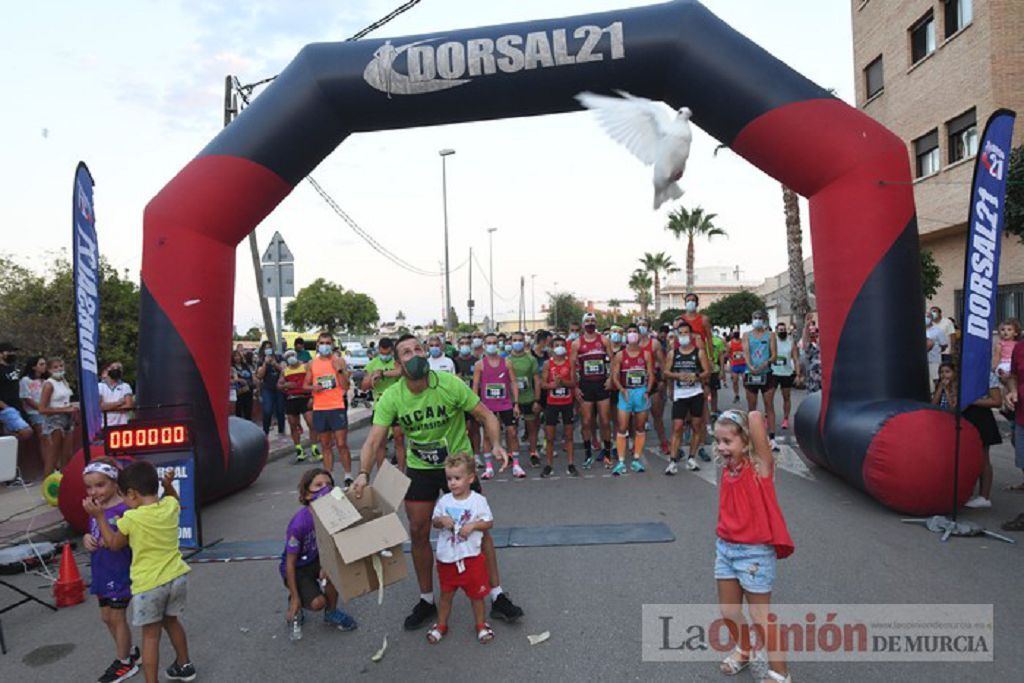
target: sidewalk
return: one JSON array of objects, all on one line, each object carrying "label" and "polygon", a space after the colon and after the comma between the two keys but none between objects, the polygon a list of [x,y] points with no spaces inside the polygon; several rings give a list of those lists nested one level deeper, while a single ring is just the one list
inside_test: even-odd
[{"label": "sidewalk", "polygon": [[[60,540],[74,535],[71,529],[65,525],[59,509],[50,506],[42,499],[40,482],[36,481],[26,488],[19,486],[0,486],[0,547],[19,543],[30,531],[34,540]],[[292,441],[287,431],[282,436],[273,430],[269,438],[268,463],[294,454]],[[372,410],[360,407],[349,410],[349,430],[354,431],[369,426],[372,419]],[[306,432],[304,442],[308,444],[308,432]]]}]

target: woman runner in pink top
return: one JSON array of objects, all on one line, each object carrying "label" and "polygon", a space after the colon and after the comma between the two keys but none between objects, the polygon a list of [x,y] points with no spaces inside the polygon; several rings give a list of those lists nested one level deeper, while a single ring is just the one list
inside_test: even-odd
[{"label": "woman runner in pink top", "polygon": [[[518,386],[513,368],[499,353],[496,335],[490,334],[484,338],[484,355],[474,368],[473,390],[480,396],[485,406],[497,416],[504,427],[507,448],[513,463],[513,476],[517,478],[526,478],[526,471],[520,466],[515,421],[519,417]],[[491,450],[492,446],[485,435],[484,443],[485,451],[484,455],[485,469],[481,479],[491,479],[494,475]]]}]

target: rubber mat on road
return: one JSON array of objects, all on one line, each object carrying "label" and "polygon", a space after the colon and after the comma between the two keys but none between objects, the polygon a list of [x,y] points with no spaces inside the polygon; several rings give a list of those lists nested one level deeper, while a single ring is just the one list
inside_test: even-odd
[{"label": "rubber mat on road", "polygon": [[[663,522],[645,523],[580,525],[498,528],[491,531],[496,548],[605,545],[674,542],[675,536]],[[266,540],[223,542],[200,551],[188,559],[192,563],[204,563],[258,560],[279,560],[283,549],[283,544],[279,539]],[[431,536],[432,545],[436,545],[436,535]],[[404,551],[409,552],[409,543],[404,544]]]}]

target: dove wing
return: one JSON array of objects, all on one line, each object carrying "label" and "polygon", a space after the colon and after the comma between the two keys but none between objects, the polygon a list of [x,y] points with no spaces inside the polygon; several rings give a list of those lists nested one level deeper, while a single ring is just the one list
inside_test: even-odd
[{"label": "dove wing", "polygon": [[586,107],[594,111],[601,125],[612,138],[623,145],[646,165],[652,165],[656,161],[659,143],[671,121],[663,105],[647,99],[633,96],[625,92],[621,92],[622,98],[609,97],[585,92],[576,96],[578,101]]}]

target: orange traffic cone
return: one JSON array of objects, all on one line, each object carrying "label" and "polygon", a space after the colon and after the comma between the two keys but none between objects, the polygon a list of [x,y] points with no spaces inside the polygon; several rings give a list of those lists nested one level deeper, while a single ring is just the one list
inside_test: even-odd
[{"label": "orange traffic cone", "polygon": [[70,543],[64,545],[57,579],[53,589],[57,607],[69,607],[85,601],[85,586],[72,552]]}]

